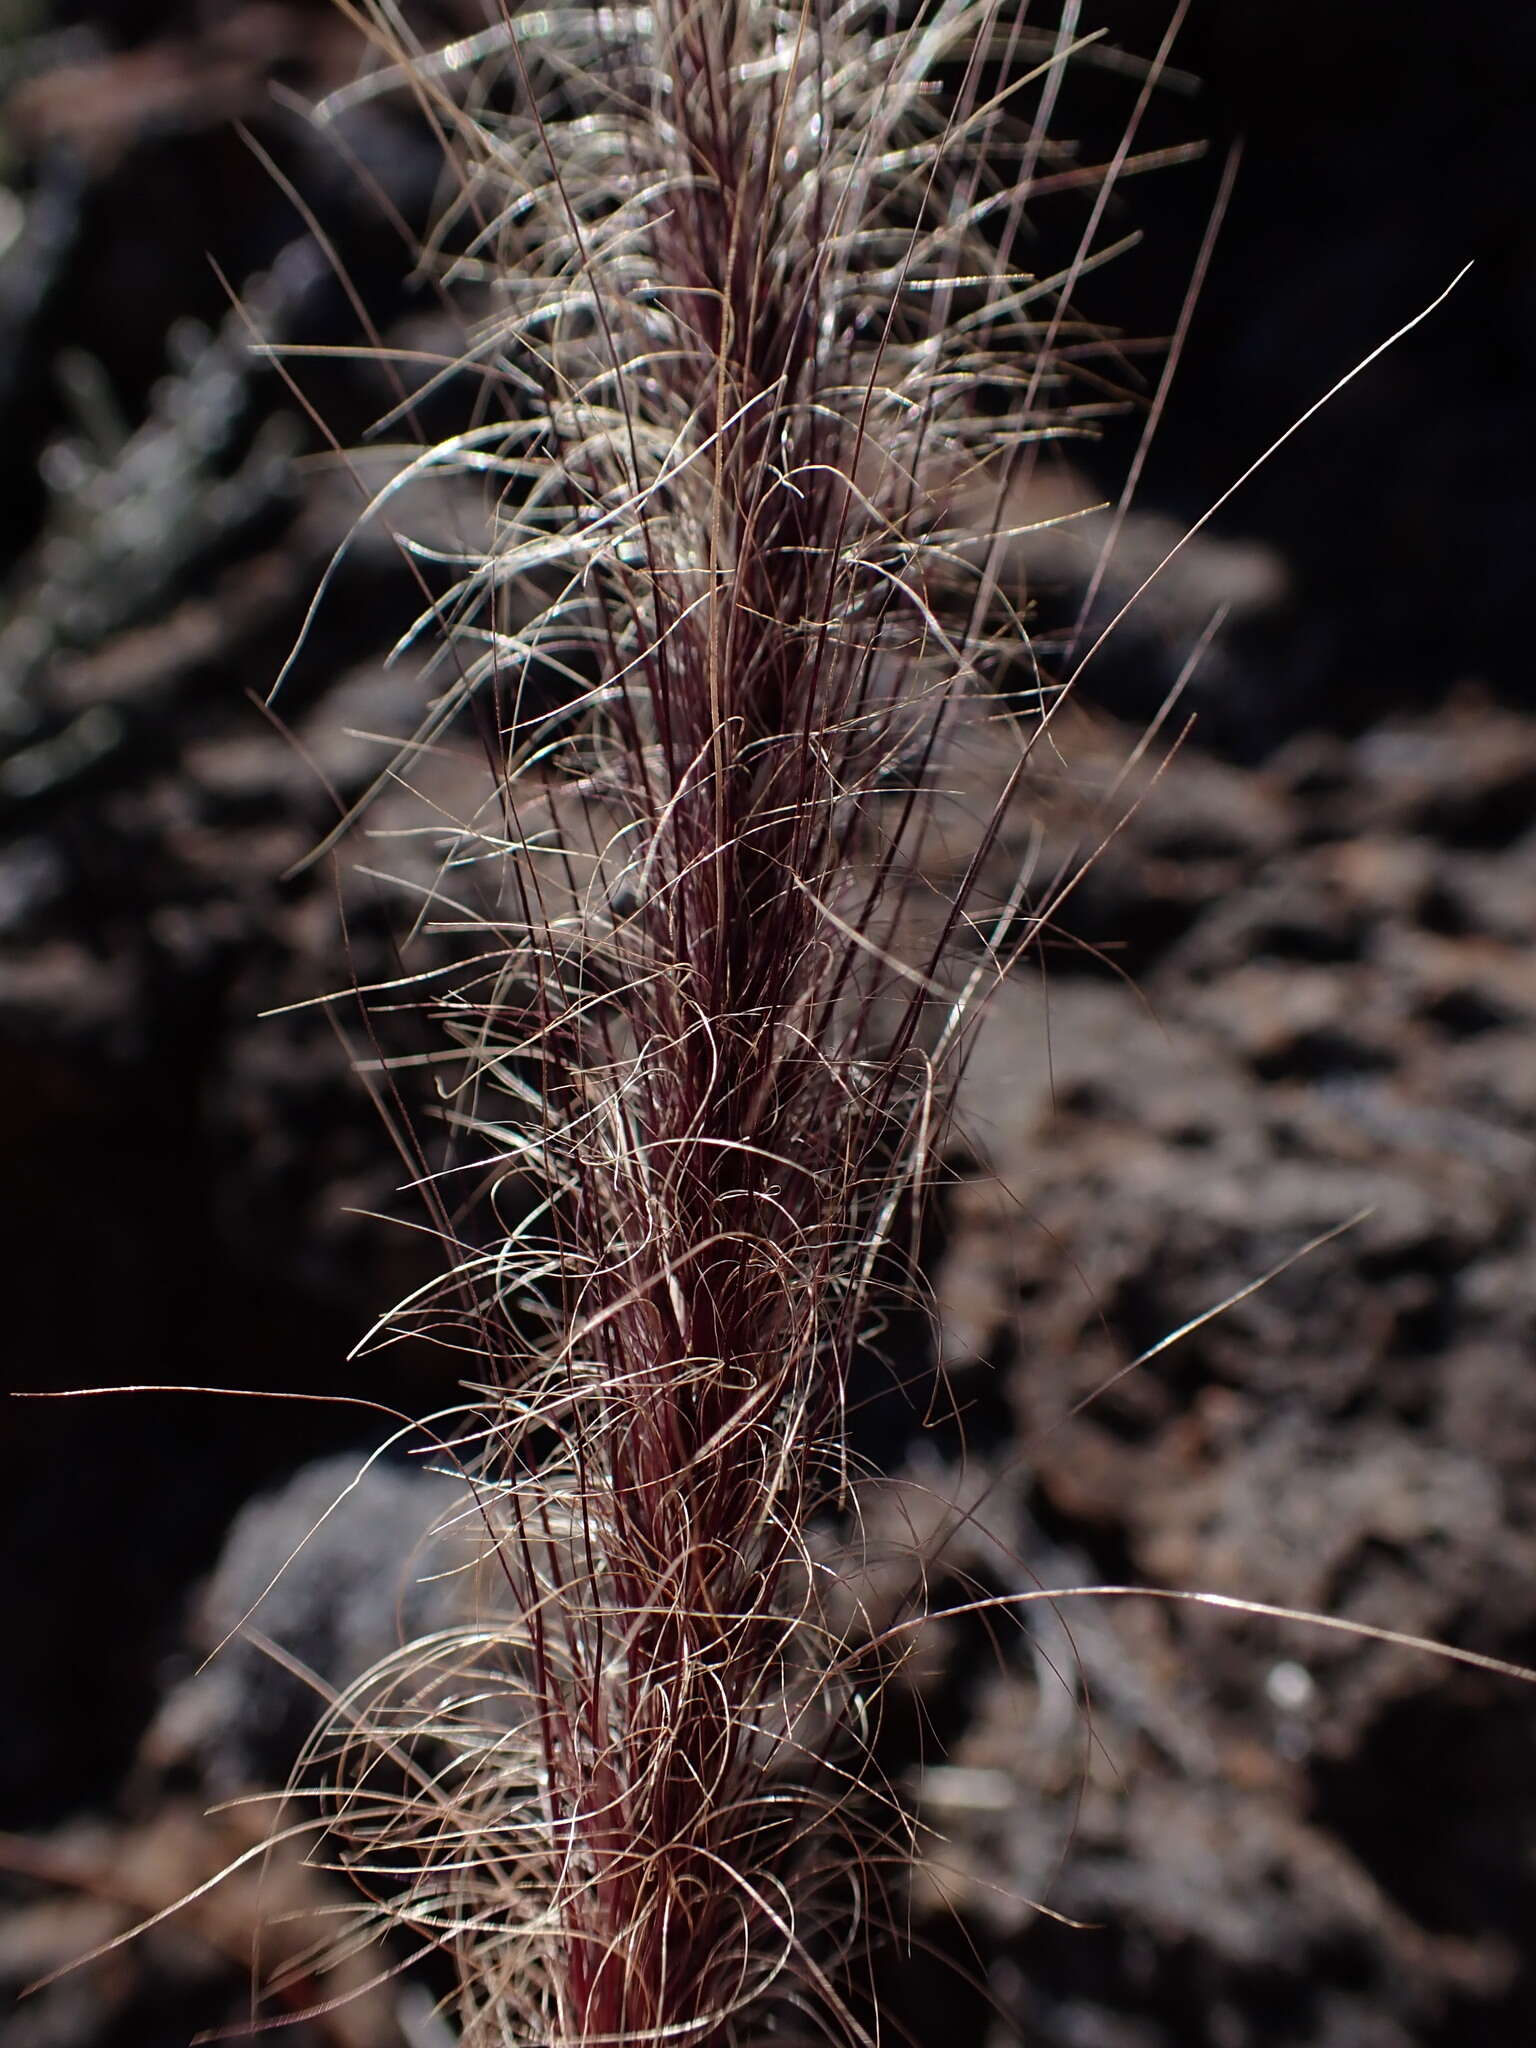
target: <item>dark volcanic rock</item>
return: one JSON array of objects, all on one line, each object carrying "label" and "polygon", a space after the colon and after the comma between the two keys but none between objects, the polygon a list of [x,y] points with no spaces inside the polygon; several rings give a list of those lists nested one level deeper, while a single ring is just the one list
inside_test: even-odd
[{"label": "dark volcanic rock", "polygon": [[[1536,1661],[1536,733],[1530,683],[1529,511],[1536,326],[1530,9],[1195,0],[1180,60],[1212,84],[1154,107],[1146,142],[1246,133],[1247,161],[1140,504],[1092,625],[1299,411],[1478,254],[1451,303],[1283,451],[1162,581],[1084,676],[1084,693],[1135,722],[1155,710],[1217,606],[1232,623],[1189,687],[1199,726],[1118,834],[1102,807],[1133,729],[1061,726],[1068,773],[1042,776],[1001,840],[999,862],[1104,848],[1054,914],[1045,952],[1000,992],[964,1089],[961,1157],[932,1236],[949,1405],[873,1404],[894,1476],[973,1512],[932,1572],[935,1602],[1106,1583],[1207,1590]],[[337,1396],[354,1405],[163,1395],[7,1404],[0,1800],[15,1843],[0,1924],[0,1977],[13,1986],[122,1929],[103,1887],[149,1858],[159,1903],[236,1851],[195,1809],[236,1784],[281,1782],[305,1729],[305,1690],[253,1641],[189,1677],[383,1433],[453,1397],[453,1367],[409,1348],[347,1358],[376,1315],[436,1267],[395,1159],[349,1056],[368,1047],[349,1005],[290,1008],[397,971],[395,907],[352,863],[303,863],[419,715],[420,679],[384,660],[424,597],[382,533],[353,544],[305,635],[307,606],[359,503],[305,406],[351,443],[402,396],[378,364],[295,357],[298,394],[247,343],[208,252],[271,339],[344,345],[359,332],[327,252],[228,122],[237,113],[294,185],[402,360],[457,346],[367,184],[419,220],[438,168],[430,134],[381,102],[358,110],[338,157],[284,103],[356,75],[357,47],[329,1],[61,0],[0,31],[12,237],[0,260],[0,416],[7,452],[0,629],[0,1199],[12,1382],[33,1393],[130,1382]],[[1020,2040],[1040,2048],[1523,2048],[1536,2034],[1536,1722],[1528,1689],[1397,1645],[1223,1610],[1122,1599],[930,1625],[891,1698],[881,1762],[937,1831],[914,1902],[940,1960],[883,1964],[881,2000],[920,2044]],[[280,1576],[259,1624],[333,1684],[391,1646],[410,1550],[447,1484],[386,1472]],[[241,2024],[256,1900],[227,1926],[64,1983],[16,2022],[29,2048],[108,2048]],[[1167,333],[1220,165],[1141,181],[1114,225],[1146,227],[1144,248],[1088,286],[1113,324]],[[1111,148],[1135,81],[1108,70],[1066,99]],[[1163,11],[1109,4],[1082,13],[1135,46]],[[298,2042],[395,2042],[390,1998],[349,2036],[301,2027]],[[447,384],[420,404],[431,432],[462,425],[475,401]],[[962,810],[996,785],[984,740],[963,766]],[[440,0],[445,35],[483,21],[479,0]],[[923,1385],[932,1365],[909,1325],[899,1375]],[[1118,492],[1126,445],[1110,432],[1100,474]],[[271,720],[256,708],[303,635]]]}]

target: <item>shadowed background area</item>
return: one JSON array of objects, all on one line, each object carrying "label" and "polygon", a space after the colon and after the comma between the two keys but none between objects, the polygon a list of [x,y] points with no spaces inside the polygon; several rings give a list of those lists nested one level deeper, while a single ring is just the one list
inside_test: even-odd
[{"label": "shadowed background area", "polygon": [[[929,1257],[963,1426],[928,1429],[877,1390],[858,1423],[864,1453],[913,1484],[993,1490],[948,1591],[1138,1578],[1298,1603],[1528,1661],[1536,1656],[1536,1300],[1529,1190],[1536,1161],[1536,723],[1526,648],[1536,374],[1536,184],[1525,129],[1536,77],[1536,19],[1509,7],[1196,1],[1142,138],[1151,147],[1210,138],[1207,159],[1128,181],[1104,228],[1143,240],[1084,287],[1085,310],[1135,337],[1171,331],[1233,139],[1245,154],[1187,351],[1099,617],[1298,412],[1475,259],[1453,298],[1256,477],[1085,673],[1070,787],[1043,822],[1062,842],[1220,604],[1229,629],[1192,684],[1196,733],[1068,906],[1049,974],[1005,989],[967,1090],[957,1180],[936,1213]],[[344,356],[294,356],[288,382],[249,343],[454,348],[454,330],[410,256],[441,176],[436,141],[398,99],[362,102],[326,140],[298,109],[356,73],[356,39],[331,5],[0,0],[0,1134],[8,1377],[27,1391],[142,1382],[347,1396],[414,1415],[451,1399],[451,1366],[425,1352],[345,1358],[374,1315],[432,1270],[432,1248],[378,1217],[413,1215],[388,1138],[323,1013],[257,1014],[390,971],[395,910],[354,874],[292,869],[379,766],[373,735],[411,729],[418,685],[383,659],[421,594],[382,536],[352,548],[283,691],[280,731],[259,710],[359,500],[314,421],[350,445],[424,373]],[[1522,1690],[1390,1652],[1225,1619],[1077,1607],[992,1651],[981,1628],[937,1623],[887,1716],[886,1763],[949,1846],[919,1881],[920,1928],[1010,2015],[925,1960],[887,1967],[881,1996],[921,2040],[1022,2039],[1045,2048],[1384,2048],[1532,2038],[1536,1710]],[[242,1651],[214,1708],[183,1681],[264,1580],[261,1561],[313,1518],[316,1484],[246,1520],[201,1624],[187,1610],[241,1507],[321,1456],[374,1445],[384,1425],[358,1406],[152,1395],[7,1405],[0,1468],[6,1566],[0,1740],[0,1996],[163,1900],[231,1850],[196,1817],[216,1790],[282,1778],[289,1702],[266,1710],[269,1663]],[[179,2040],[240,2018],[254,1896],[22,2006],[9,2022],[26,2048]],[[291,1596],[290,1644],[324,1672],[375,1628],[359,1568],[418,1512],[391,1471]],[[1363,1208],[1370,1218],[1069,1422],[1062,1417],[1141,1350]],[[1056,123],[1091,163],[1112,154],[1137,78],[1083,67]],[[416,2040],[410,1996],[372,1993],[299,2039]],[[1072,454],[1086,496],[1113,496],[1135,442],[1133,419]],[[1085,5],[1082,25],[1147,55],[1165,26],[1161,7]],[[1084,1721],[1049,1673],[1081,1659],[1111,1770],[1085,1762]],[[418,399],[419,431],[453,431],[471,399],[453,387]],[[446,0],[419,16],[463,34],[484,12]],[[902,1377],[931,1372],[927,1340],[903,1331]],[[1032,1915],[1017,1892],[1096,1926],[1079,1933]]]}]

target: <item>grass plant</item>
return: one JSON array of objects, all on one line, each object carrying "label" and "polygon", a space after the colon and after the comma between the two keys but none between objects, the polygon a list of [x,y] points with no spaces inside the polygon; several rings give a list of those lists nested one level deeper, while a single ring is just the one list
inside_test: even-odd
[{"label": "grass plant", "polygon": [[[449,1268],[375,1334],[429,1333],[469,1354],[477,1399],[457,1442],[479,1549],[474,1617],[366,1675],[316,1735],[328,1840],[389,1921],[454,1956],[463,2040],[579,2046],[862,2034],[847,1997],[892,1819],[868,1778],[869,1655],[825,1597],[812,1528],[849,1504],[849,1365],[912,1276],[906,1251],[976,1001],[1047,914],[978,890],[1002,808],[1051,721],[1010,574],[1010,542],[1040,448],[1104,406],[1114,347],[1070,318],[1065,291],[1095,250],[1109,174],[1084,171],[1046,139],[1078,9],[1042,31],[1001,0],[695,0],[513,12],[446,51],[420,46],[393,0],[361,9],[381,65],[355,90],[411,92],[444,135],[454,183],[428,259],[484,309],[456,374],[483,379],[482,424],[407,459],[365,517],[387,521],[406,486],[445,473],[481,481],[490,537],[431,563],[450,583],[423,619],[440,693],[388,780],[419,782],[434,751],[475,733],[488,769],[469,813],[429,821],[442,858],[422,919],[460,934],[473,958],[420,987],[448,1038],[440,1091],[481,1208],[436,1193]],[[953,737],[980,718],[1009,732],[1016,763],[953,888],[937,895],[924,866]],[[1041,276],[1029,226],[1036,192],[1081,183],[1101,194],[1075,258]]]},{"label": "grass plant", "polygon": [[[879,2022],[856,1977],[913,1826],[876,1767],[880,1685],[915,1637],[922,1571],[877,1598],[857,1556],[861,1471],[849,1434],[853,1370],[923,1284],[915,1249],[956,1082],[985,993],[1046,933],[1082,862],[998,878],[1003,827],[1054,743],[1075,649],[1049,682],[1032,647],[1017,541],[1061,495],[1034,491],[1043,451],[1126,398],[1125,351],[1072,313],[1076,281],[1114,248],[1105,223],[1184,7],[1177,6],[1112,161],[1089,167],[1050,138],[1065,65],[1088,50],[1075,0],[1042,25],[1023,0],[683,0],[487,9],[483,27],[436,47],[401,0],[341,0],[375,56],[319,116],[334,126],[360,97],[408,94],[444,141],[445,197],[421,260],[470,321],[466,348],[425,371],[393,421],[408,428],[440,379],[477,390],[474,425],[400,454],[361,522],[393,530],[429,596],[399,655],[422,654],[423,722],[327,846],[372,821],[426,849],[408,965],[364,1003],[426,1013],[446,1148],[398,1130],[445,1257],[441,1272],[382,1319],[368,1343],[430,1338],[453,1356],[469,1395],[431,1423],[433,1456],[464,1484],[437,1562],[462,1585],[462,1619],[402,1648],[330,1701],[295,1779],[291,1824],[366,1895],[335,1956],[393,1932],[400,1957],[447,1956],[455,2037],[472,2048],[706,2048],[764,2040],[869,2041]],[[1196,1601],[1238,1615],[1302,1620],[1512,1675],[1513,1667],[1393,1632],[1223,1596],[1128,1585],[977,1596],[958,1615],[1101,1597]],[[462,546],[406,529],[418,485],[480,494]],[[958,832],[967,745],[981,724],[1002,771]],[[1052,254],[1037,206],[1076,188],[1085,214],[1073,248]],[[1090,659],[1152,578],[1099,631],[1091,567],[1073,634]],[[1308,1246],[1125,1366],[1132,1371],[1292,1264]],[[1419,314],[1306,411],[1276,447],[1425,314]],[[1112,551],[1141,457],[1103,543]]]}]

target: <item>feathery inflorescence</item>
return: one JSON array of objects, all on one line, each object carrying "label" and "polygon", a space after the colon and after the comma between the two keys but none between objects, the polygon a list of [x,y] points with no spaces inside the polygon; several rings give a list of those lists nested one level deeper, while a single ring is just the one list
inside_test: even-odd
[{"label": "feathery inflorescence", "polygon": [[454,1955],[465,2039],[560,2044],[721,2041],[792,2028],[858,2032],[839,1987],[876,1859],[858,1848],[866,1753],[860,1651],[829,1619],[807,1534],[844,1495],[847,1369],[902,1272],[896,1245],[927,1171],[972,998],[1031,929],[1017,901],[978,901],[986,828],[956,892],[934,901],[923,858],[952,733],[981,716],[1009,724],[1022,759],[1045,717],[1006,584],[1007,516],[1038,442],[1070,427],[1060,283],[1020,268],[1032,182],[1064,170],[1041,137],[1076,13],[1038,37],[1004,0],[678,0],[518,11],[444,53],[420,48],[394,0],[367,9],[385,66],[356,90],[411,90],[447,136],[457,184],[433,242],[446,279],[486,308],[460,370],[483,379],[483,423],[407,463],[373,511],[388,517],[405,483],[445,472],[484,479],[490,528],[430,615],[444,685],[394,782],[438,745],[478,732],[492,764],[475,814],[446,822],[432,917],[469,934],[470,962],[423,988],[459,1053],[441,1090],[448,1115],[492,1192],[443,1281],[396,1310],[384,1334],[431,1330],[473,1355],[476,1406],[458,1444],[477,1582],[473,1620],[405,1650],[343,1697],[312,1749],[329,1773],[328,1840],[389,1920]]}]

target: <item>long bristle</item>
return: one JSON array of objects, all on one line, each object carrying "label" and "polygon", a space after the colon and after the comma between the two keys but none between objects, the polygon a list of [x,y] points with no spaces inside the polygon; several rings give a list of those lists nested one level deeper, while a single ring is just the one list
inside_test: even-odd
[{"label": "long bristle", "polygon": [[407,466],[377,507],[434,471],[482,477],[491,527],[421,629],[442,637],[443,691],[390,777],[407,783],[438,739],[478,730],[491,766],[473,814],[445,824],[436,909],[476,936],[477,964],[425,987],[460,1056],[444,1105],[488,1175],[538,1186],[521,1219],[396,1313],[384,1334],[429,1327],[476,1354],[479,1407],[460,1446],[480,1553],[476,1618],[373,1671],[342,1700],[312,1750],[330,1773],[329,1840],[391,1919],[456,1956],[465,2039],[560,2044],[723,2041],[792,2025],[858,2036],[840,1985],[874,1881],[861,1794],[859,1659],[822,1601],[807,1532],[847,1482],[844,1406],[850,1357],[901,1272],[892,1234],[926,1177],[970,1003],[1020,929],[1016,903],[971,901],[982,856],[935,902],[921,858],[952,733],[984,716],[1010,722],[1022,758],[1049,711],[1025,685],[1025,635],[1000,569],[1023,466],[1073,419],[1054,349],[1069,332],[1054,284],[1019,268],[1031,180],[1050,155],[1021,110],[1052,89],[1071,25],[1037,39],[1002,1],[692,0],[519,12],[437,57],[411,44],[396,6],[369,9],[388,70],[368,87],[413,89],[449,137],[459,185],[433,244],[448,279],[485,308],[469,352],[492,416]]}]

